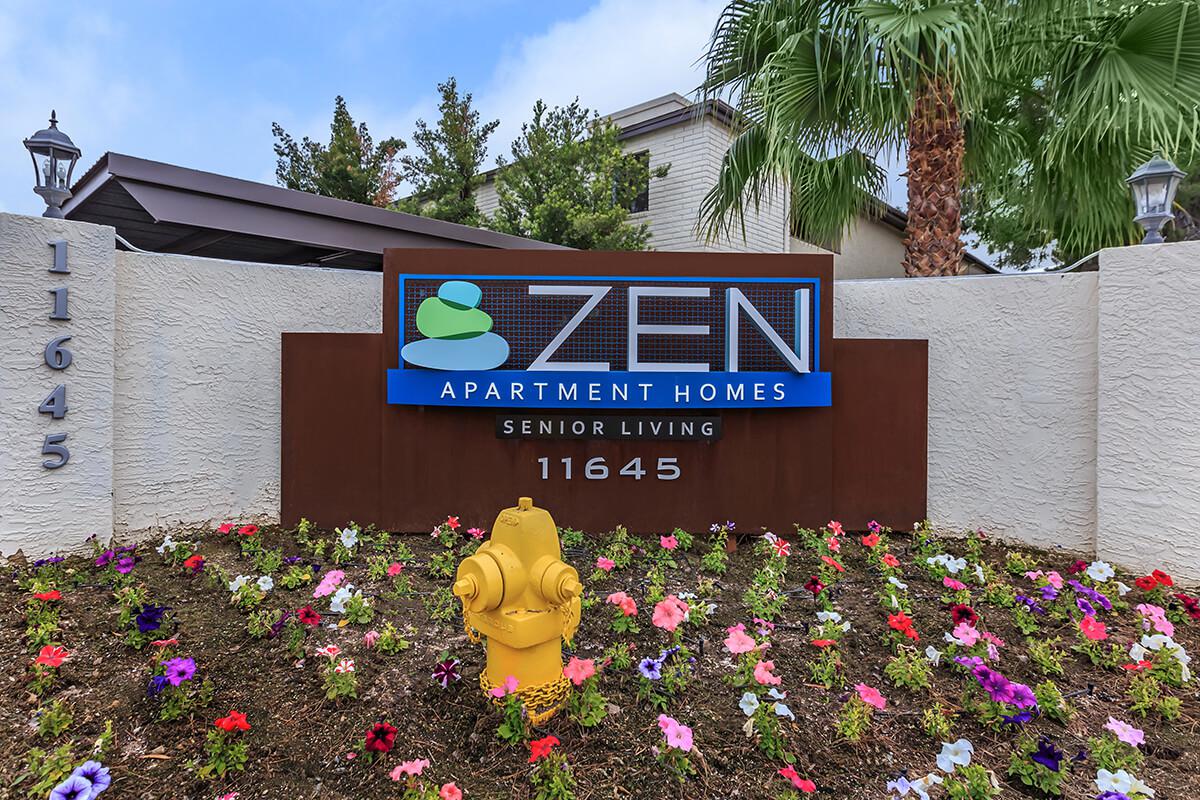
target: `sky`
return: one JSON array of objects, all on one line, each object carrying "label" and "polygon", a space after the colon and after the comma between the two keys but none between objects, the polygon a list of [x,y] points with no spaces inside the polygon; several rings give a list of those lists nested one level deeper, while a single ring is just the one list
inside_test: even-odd
[{"label": "sky", "polygon": [[[305,135],[327,142],[334,97],[343,94],[354,120],[367,123],[376,141],[391,135],[410,141],[416,119],[436,120],[437,83],[455,75],[461,90],[472,92],[483,118],[502,121],[490,142],[489,162],[507,150],[539,97],[554,106],[579,98],[584,105],[605,114],[673,91],[691,95],[700,79],[699,59],[725,0],[452,0],[384,3],[295,0],[288,2],[56,1],[54,23],[48,22],[44,1],[0,0],[0,211],[40,214],[45,205],[33,192],[32,164],[20,141],[46,125],[50,109],[56,109],[60,126],[83,151],[76,179],[107,150],[274,184],[273,121],[298,138]],[[903,183],[894,177],[888,200],[903,205]]]}]

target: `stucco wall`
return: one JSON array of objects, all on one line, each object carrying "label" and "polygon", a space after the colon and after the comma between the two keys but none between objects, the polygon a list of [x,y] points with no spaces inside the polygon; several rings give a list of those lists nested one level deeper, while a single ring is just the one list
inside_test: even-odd
[{"label": "stucco wall", "polygon": [[1121,563],[1140,564],[1147,570],[1157,567],[1200,582],[1200,320],[1200,242],[1167,245],[1141,246],[1103,251],[1100,261],[1099,331],[1098,540],[1100,555]]},{"label": "stucco wall", "polygon": [[116,263],[116,406],[113,452],[113,526],[119,531],[237,516],[278,518],[280,479],[280,352],[282,331],[374,332],[381,330],[381,274],[346,270],[287,267],[161,255],[118,253]]},{"label": "stucco wall", "polygon": [[[107,535],[111,524],[114,301],[113,263],[114,231],[108,227],[0,213],[0,545],[3,552],[44,553],[67,544],[80,545],[89,534]],[[42,467],[44,436],[65,432],[69,461],[64,467],[52,470]],[[74,356],[66,369],[54,370],[46,365],[44,351],[50,341],[65,334],[73,337],[63,344]],[[37,411],[40,404],[58,384],[66,385],[67,414],[58,420]],[[67,287],[69,320],[49,320],[54,301],[50,288]],[[48,240],[66,239],[68,274],[49,273],[55,259]],[[67,542],[64,531],[73,532]]]},{"label": "stucco wall", "polygon": [[1096,272],[1055,276],[983,277],[838,281],[835,297],[835,336],[851,338],[923,338],[929,341],[929,515],[935,525],[959,530],[980,528],[1001,536],[1047,546],[1059,545],[1087,552],[1093,550],[1095,529],[1097,372]]}]

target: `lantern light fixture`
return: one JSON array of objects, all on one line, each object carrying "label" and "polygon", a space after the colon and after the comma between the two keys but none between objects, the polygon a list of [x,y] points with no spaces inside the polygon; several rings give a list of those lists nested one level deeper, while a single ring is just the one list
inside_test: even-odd
[{"label": "lantern light fixture", "polygon": [[1173,205],[1176,192],[1186,174],[1173,163],[1157,153],[1153,158],[1138,167],[1126,181],[1131,190],[1136,212],[1135,220],[1146,232],[1141,244],[1164,243],[1161,231],[1166,222],[1173,218]]},{"label": "lantern light fixture", "polygon": [[34,190],[45,201],[47,208],[43,216],[53,218],[63,218],[62,204],[72,196],[70,190],[72,172],[81,152],[67,135],[58,129],[56,114],[52,109],[48,128],[40,130],[24,141],[24,146],[29,150],[34,166],[36,183]]}]

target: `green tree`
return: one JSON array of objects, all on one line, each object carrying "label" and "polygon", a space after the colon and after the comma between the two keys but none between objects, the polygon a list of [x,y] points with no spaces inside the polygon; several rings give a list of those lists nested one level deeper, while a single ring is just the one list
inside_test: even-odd
[{"label": "green tree", "polygon": [[577,99],[568,106],[549,108],[540,100],[534,105],[532,122],[523,124],[521,134],[511,145],[512,161],[500,158],[496,182],[500,208],[486,224],[494,230],[580,249],[609,250],[646,250],[651,235],[647,224],[629,223],[630,207],[647,186],[650,178],[666,175],[669,164],[650,170],[645,159],[623,153],[619,139],[619,127],[581,106]]},{"label": "green tree", "polygon": [[355,202],[386,207],[393,202],[400,177],[395,161],[406,143],[397,138],[387,138],[375,146],[365,123],[356,124],[348,111],[343,96],[337,96],[328,146],[305,137],[298,143],[277,122],[272,124],[277,159],[276,178],[278,183],[285,187]]},{"label": "green tree", "polygon": [[412,139],[420,154],[403,156],[400,160],[403,176],[413,187],[412,195],[397,203],[400,210],[461,224],[479,225],[480,217],[474,199],[474,192],[483,181],[480,169],[485,157],[487,140],[499,124],[498,119],[481,125],[478,112],[471,107],[472,97],[470,93],[459,95],[455,78],[437,86],[442,98],[439,107],[441,115],[435,128],[431,128],[422,120],[418,120]]},{"label": "green tree", "polygon": [[961,208],[966,186],[970,220],[984,237],[1024,229],[1037,232],[1026,247],[1055,243],[1060,252],[1077,253],[1136,240],[1123,178],[1156,147],[1182,161],[1191,159],[1200,133],[1200,6],[1193,0],[865,0],[732,0],[722,13],[709,46],[703,91],[710,97],[727,96],[737,102],[741,123],[701,214],[710,235],[726,231],[780,179],[791,188],[793,225],[809,241],[835,240],[857,213],[869,213],[886,177],[872,158],[882,153],[906,153],[909,203],[904,265],[909,275],[957,274],[962,271]]}]

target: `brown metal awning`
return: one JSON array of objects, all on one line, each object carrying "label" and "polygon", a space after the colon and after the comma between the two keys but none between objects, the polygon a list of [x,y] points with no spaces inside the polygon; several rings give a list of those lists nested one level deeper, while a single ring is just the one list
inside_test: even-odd
[{"label": "brown metal awning", "polygon": [[370,206],[108,152],[72,187],[73,197],[63,206],[67,219],[113,226],[120,237],[137,249],[244,261],[381,270],[384,248],[438,248],[563,249],[556,245]]}]

